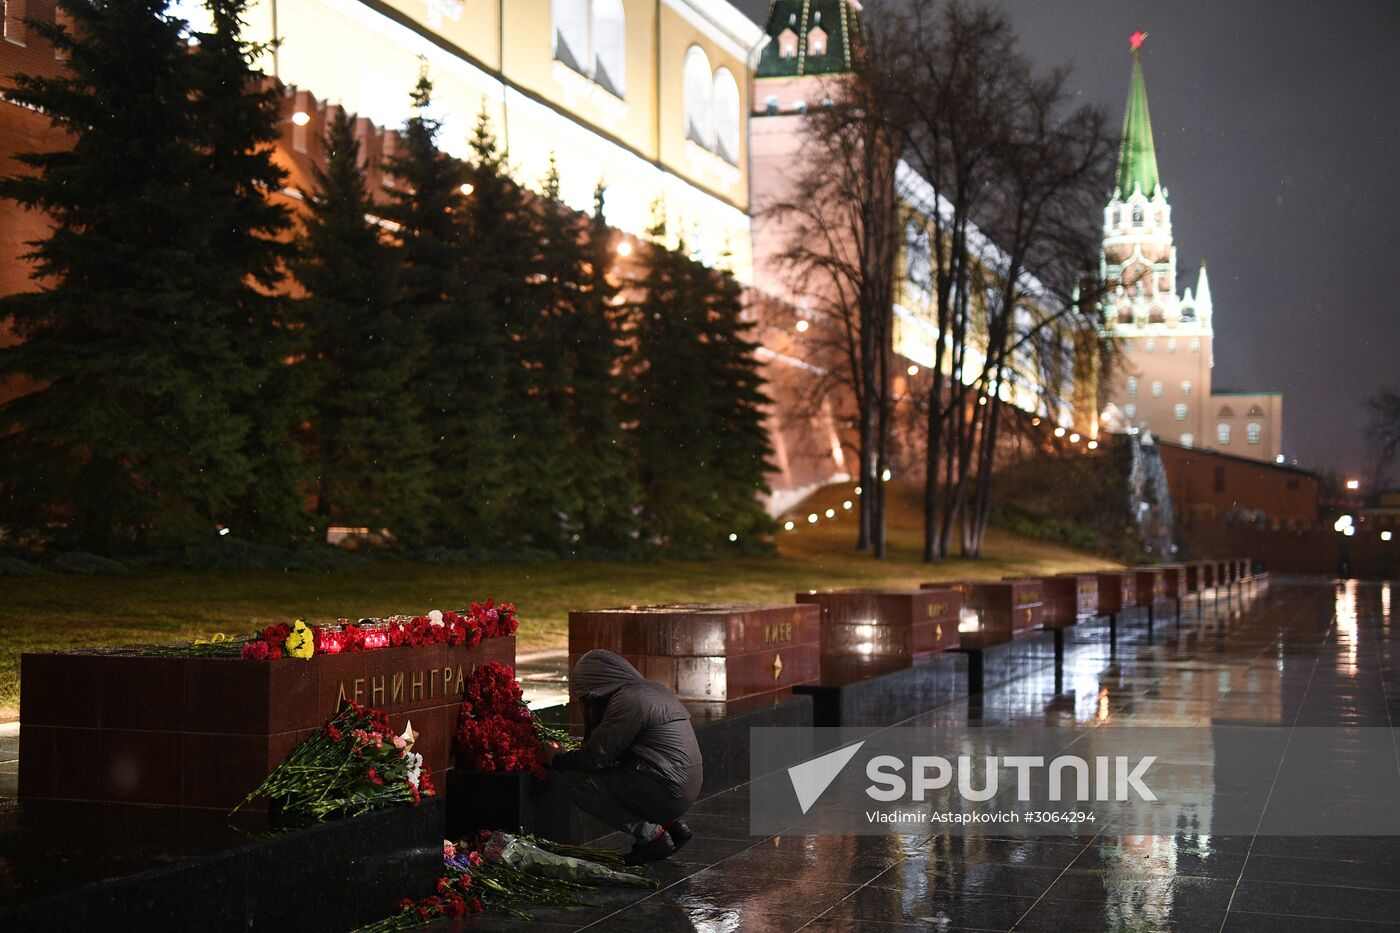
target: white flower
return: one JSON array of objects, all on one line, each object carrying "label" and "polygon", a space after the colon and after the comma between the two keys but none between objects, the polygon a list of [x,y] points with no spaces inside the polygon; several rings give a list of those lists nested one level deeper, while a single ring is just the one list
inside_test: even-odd
[{"label": "white flower", "polygon": [[431,623],[436,626],[442,626],[444,623],[444,619],[442,611],[434,609],[428,613],[428,618]]},{"label": "white flower", "polygon": [[406,756],[407,760],[407,780],[415,788],[419,787],[420,776],[422,771],[423,759],[421,754],[415,752],[411,752]]}]

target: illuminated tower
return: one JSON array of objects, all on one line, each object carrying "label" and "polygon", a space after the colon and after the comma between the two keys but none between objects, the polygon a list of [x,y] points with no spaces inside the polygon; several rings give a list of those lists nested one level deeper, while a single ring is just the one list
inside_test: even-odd
[{"label": "illuminated tower", "polygon": [[1211,394],[1212,341],[1211,306],[1205,268],[1200,269],[1196,297],[1188,287],[1183,297],[1177,294],[1177,261],[1169,199],[1159,174],[1141,59],[1144,32],[1131,36],[1132,68],[1114,188],[1104,209],[1101,272],[1105,284],[1104,321],[1108,334],[1117,340],[1124,365],[1108,396],[1130,427],[1147,427],[1157,436],[1191,446],[1204,440],[1207,413],[1205,401]]},{"label": "illuminated tower", "polygon": [[1194,287],[1177,294],[1177,262],[1168,194],[1160,179],[1141,60],[1144,32],[1131,36],[1132,67],[1115,183],[1104,210],[1101,273],[1106,289],[1103,308],[1105,335],[1117,342],[1122,364],[1107,391],[1106,428],[1149,429],[1157,438],[1187,447],[1208,447],[1226,453],[1265,461],[1281,456],[1282,396],[1272,392],[1225,392],[1213,388],[1213,303],[1205,263],[1201,264]]}]

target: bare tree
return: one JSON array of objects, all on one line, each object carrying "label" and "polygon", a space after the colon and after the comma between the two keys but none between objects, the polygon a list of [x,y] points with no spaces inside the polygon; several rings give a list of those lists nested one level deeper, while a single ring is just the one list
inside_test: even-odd
[{"label": "bare tree", "polygon": [[1367,400],[1367,407],[1370,413],[1367,430],[1367,435],[1373,457],[1376,488],[1380,488],[1387,482],[1391,470],[1400,454],[1400,389],[1380,389]]},{"label": "bare tree", "polygon": [[902,227],[894,183],[899,157],[899,76],[872,52],[869,42],[856,45],[852,72],[832,82],[827,94],[832,103],[810,113],[806,124],[805,155],[788,192],[764,210],[766,217],[784,225],[787,245],[780,257],[795,292],[809,296],[824,331],[832,335],[834,374],[854,398],[857,413],[861,495],[858,547],[883,557],[886,545],[881,475],[887,464],[891,423],[890,366],[896,259],[901,245]]},{"label": "bare tree", "polygon": [[933,375],[926,406],[928,443],[925,476],[925,560],[949,555],[953,530],[961,525],[964,554],[979,555],[990,510],[990,482],[1002,420],[1002,406],[1020,354],[1044,332],[1055,332],[1084,305],[1073,299],[1074,285],[1092,263],[1092,223],[1097,199],[1106,188],[1110,148],[1100,112],[1086,106],[1067,114],[1066,73],[1035,76],[1003,14],[967,3],[911,0],[902,28],[902,70],[916,77],[903,155],[933,194],[929,215],[936,228],[933,245],[937,339]]}]

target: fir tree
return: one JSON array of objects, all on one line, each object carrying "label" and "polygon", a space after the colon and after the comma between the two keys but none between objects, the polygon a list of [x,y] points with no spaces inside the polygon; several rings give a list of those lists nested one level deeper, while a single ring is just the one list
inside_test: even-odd
[{"label": "fir tree", "polygon": [[33,382],[35,390],[3,406],[0,447],[4,520],[15,535],[47,534],[53,526],[68,541],[103,551],[212,534],[214,520],[241,498],[249,483],[248,416],[228,405],[229,387],[239,382],[243,358],[220,304],[202,295],[205,280],[194,272],[210,261],[208,204],[198,196],[209,168],[200,114],[189,103],[200,82],[181,33],[185,23],[165,15],[165,0],[59,0],[73,28],[46,21],[31,26],[66,56],[68,68],[57,77],[17,76],[9,100],[41,110],[72,138],[70,150],[20,156],[29,173],[0,181],[0,195],[47,215],[53,226],[46,238],[31,245],[41,290],[7,297],[0,306],[22,343],[0,351],[0,374]]},{"label": "fir tree", "polygon": [[463,213],[462,284],[451,315],[434,335],[436,345],[454,347],[468,365],[458,371],[460,404],[456,417],[463,455],[471,475],[471,488],[460,490],[455,510],[464,517],[473,541],[494,546],[555,547],[559,538],[563,520],[551,507],[548,493],[549,465],[535,455],[538,427],[534,419],[543,401],[531,395],[538,378],[531,368],[543,292],[539,283],[539,233],[535,213],[524,192],[508,175],[505,153],[499,147],[484,109],[469,140],[471,193]]},{"label": "fir tree", "polygon": [[624,310],[617,305],[618,290],[609,277],[614,260],[614,233],[606,224],[604,210],[605,193],[601,183],[594,192],[594,211],[586,233],[584,281],[567,346],[571,349],[571,392],[568,408],[574,458],[573,466],[579,506],[580,547],[590,550],[616,553],[634,547],[633,535],[639,526],[633,510],[640,502],[633,442],[623,425],[626,416],[625,401],[631,394],[623,372],[622,326]]},{"label": "fir tree", "polygon": [[308,444],[316,471],[316,517],[322,528],[333,521],[378,530],[387,528],[399,543],[421,542],[431,511],[429,445],[409,382],[425,348],[416,320],[395,301],[398,286],[394,255],[369,216],[375,208],[369,197],[353,118],[338,107],[330,120],[324,142],[325,168],[314,168],[316,191],[309,195],[304,241],[295,273],[309,295],[301,305],[307,340],[306,369],[314,400]]},{"label": "fir tree", "polygon": [[[767,489],[764,479],[770,450],[764,426],[764,397],[754,355],[755,345],[746,338],[741,289],[729,274],[710,269],[686,256],[683,242],[671,250],[658,245],[649,252],[643,287],[646,293],[636,312],[637,375],[636,436],[642,474],[645,525],[648,536],[661,546],[680,553],[702,553],[733,545],[732,534],[743,547],[759,546],[772,527],[757,497]],[[665,227],[654,230],[659,239]]]},{"label": "fir tree", "polygon": [[209,306],[226,328],[226,337],[243,366],[236,376],[223,378],[218,388],[227,394],[230,407],[249,422],[244,445],[250,480],[226,522],[241,535],[285,541],[306,532],[305,489],[308,477],[293,436],[307,413],[308,398],[301,369],[289,362],[302,350],[299,337],[289,319],[289,304],[283,289],[292,223],[288,209],[276,198],[287,177],[273,159],[273,147],[279,136],[277,90],[254,65],[269,47],[242,38],[248,0],[206,0],[213,26],[201,35],[192,61],[195,74],[194,111],[203,155],[201,176],[190,195],[204,214],[203,258],[195,270],[199,301]]},{"label": "fir tree", "polygon": [[766,476],[771,470],[772,449],[765,420],[770,401],[764,392],[756,354],[759,345],[747,337],[753,325],[744,320],[743,290],[730,272],[692,263],[692,272],[701,279],[701,291],[706,297],[705,331],[702,340],[706,358],[712,462],[716,465],[714,482],[707,488],[711,503],[708,511],[727,541],[730,534],[737,535],[740,547],[765,547],[763,539],[775,529],[758,496],[769,491]]},{"label": "fir tree", "polygon": [[641,299],[635,309],[635,434],[642,492],[644,534],[650,543],[677,552],[705,551],[717,546],[717,529],[710,515],[706,486],[718,480],[709,457],[708,421],[711,410],[705,356],[700,341],[705,306],[688,258],[678,249],[663,247],[664,223],[650,231],[658,242],[646,251]]},{"label": "fir tree", "polygon": [[473,543],[481,525],[478,473],[474,470],[476,452],[474,339],[464,333],[460,302],[465,213],[470,186],[468,166],[437,148],[440,124],[431,114],[432,84],[424,73],[412,93],[413,113],[405,123],[395,151],[386,162],[385,171],[394,183],[382,213],[397,226],[394,235],[399,272],[394,316],[406,333],[420,342],[409,388],[427,434],[431,467],[427,497],[434,505],[427,538],[435,544],[459,546]]},{"label": "fir tree", "polygon": [[582,540],[580,485],[582,466],[576,453],[571,425],[574,398],[579,389],[575,379],[576,340],[584,306],[586,267],[586,219],[561,201],[558,169],[552,156],[543,187],[543,200],[534,205],[520,202],[522,221],[533,221],[537,266],[530,278],[537,283],[531,301],[518,324],[517,346],[521,366],[512,369],[516,376],[512,407],[519,440],[514,460],[518,467],[515,509],[530,545],[555,552],[573,550]]}]

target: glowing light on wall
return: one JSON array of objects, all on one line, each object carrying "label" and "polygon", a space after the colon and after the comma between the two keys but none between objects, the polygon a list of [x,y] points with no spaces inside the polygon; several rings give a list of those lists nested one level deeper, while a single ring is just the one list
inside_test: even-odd
[{"label": "glowing light on wall", "polygon": [[306,126],[310,121],[310,115],[304,111],[295,111],[291,117],[291,121],[297,126]]},{"label": "glowing light on wall", "polygon": [[798,320],[795,325],[795,329],[800,333],[804,333],[809,329],[810,325],[807,320]]},{"label": "glowing light on wall", "polygon": [[912,364],[908,367],[907,372],[909,376],[916,376],[919,372],[919,366]]},{"label": "glowing light on wall", "polygon": [[789,520],[784,523],[784,529],[788,531],[794,530],[795,524],[793,521]]},{"label": "glowing light on wall", "polygon": [[474,186],[469,182],[464,182],[459,188],[460,192],[465,196],[469,196],[474,193]]},{"label": "glowing light on wall", "polygon": [[625,257],[632,255],[633,251],[632,243],[628,240],[623,239],[619,242],[616,248],[616,252],[618,256]]}]

